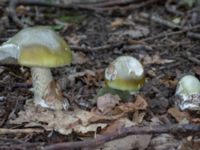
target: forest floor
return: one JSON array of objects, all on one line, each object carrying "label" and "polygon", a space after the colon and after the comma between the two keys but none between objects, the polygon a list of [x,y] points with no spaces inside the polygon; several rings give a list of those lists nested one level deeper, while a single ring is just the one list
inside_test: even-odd
[{"label": "forest floor", "polygon": [[[160,131],[159,127],[187,123],[191,124],[200,122],[200,117],[197,112],[181,111],[175,107],[175,93],[177,84],[180,78],[188,73],[200,78],[200,9],[197,3],[190,4],[182,0],[170,1],[149,0],[119,3],[123,1],[118,0],[110,4],[107,2],[96,4],[69,5],[63,4],[60,5],[44,2],[53,5],[53,7],[38,3],[31,4],[24,1],[16,6],[5,2],[0,2],[0,44],[1,44],[17,33],[22,28],[29,26],[43,25],[50,26],[60,34],[69,44],[74,54],[74,59],[71,65],[58,68],[52,68],[52,72],[55,78],[61,85],[63,94],[70,102],[70,114],[79,117],[78,113],[86,113],[85,118],[94,114],[95,121],[79,118],[82,122],[85,121],[88,126],[94,124],[93,128],[79,130],[85,125],[80,123],[77,130],[70,121],[67,127],[60,126],[59,122],[66,121],[60,119],[56,125],[49,125],[48,119],[40,121],[39,114],[35,113],[35,121],[30,119],[14,121],[21,115],[27,115],[25,111],[26,102],[34,96],[31,90],[31,76],[29,68],[20,66],[4,65],[0,65],[0,149],[21,149],[40,149],[52,144],[64,142],[71,142],[69,148],[86,149],[123,149],[172,150],[179,149],[184,150],[191,149],[195,150],[199,149],[200,143],[200,138],[199,133],[179,133],[172,134],[171,131],[164,132]],[[100,118],[95,118],[97,106],[94,100],[98,92],[104,85],[104,69],[114,60],[121,55],[129,55],[135,57],[143,64],[145,72],[145,83],[143,88],[133,97],[131,101],[121,101],[117,106],[120,110],[120,112],[113,108],[109,113],[103,114],[98,114]],[[137,135],[131,134],[117,140],[112,140],[104,144],[87,143],[95,137],[100,137],[129,126],[130,124],[136,127],[149,127],[157,124],[158,133],[154,132],[146,134],[142,131]],[[74,145],[74,141],[83,141],[82,146]],[[130,103],[130,110],[126,109]],[[139,102],[142,106],[135,104]],[[48,114],[52,116],[52,111]],[[64,131],[59,131],[64,127]]]}]

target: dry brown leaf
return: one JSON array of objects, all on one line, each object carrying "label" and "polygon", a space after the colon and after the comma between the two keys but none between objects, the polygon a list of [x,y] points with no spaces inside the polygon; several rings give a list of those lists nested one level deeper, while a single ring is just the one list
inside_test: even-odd
[{"label": "dry brown leaf", "polygon": [[158,136],[154,137],[151,141],[149,148],[155,150],[173,150],[177,149],[177,148],[179,144],[178,140],[172,135],[168,134],[159,134]]},{"label": "dry brown leaf", "polygon": [[104,70],[103,69],[99,69],[94,71],[90,70],[85,70],[85,71],[72,74],[71,73],[68,77],[69,82],[70,80],[70,85],[74,85],[76,79],[78,78],[80,79],[88,85],[92,85],[99,86],[99,80],[100,82],[103,78],[103,74]]},{"label": "dry brown leaf", "polygon": [[95,76],[95,72],[91,70],[86,70],[82,72],[78,72],[73,74],[68,75],[68,80],[70,81],[70,85],[74,85],[76,77],[77,78],[79,78],[85,76],[87,74],[92,75],[90,76]]},{"label": "dry brown leaf", "polygon": [[145,150],[148,146],[150,142],[152,136],[147,134],[145,135],[131,135],[121,139],[114,140],[105,144],[104,145],[101,149],[102,150],[131,150],[135,149],[140,150]]},{"label": "dry brown leaf", "polygon": [[[149,144],[151,139],[151,135],[131,135],[124,138],[111,141],[106,143],[98,149],[107,150],[114,150],[119,149],[128,150],[137,149],[142,150],[146,149]],[[134,125],[134,123],[130,121],[130,120],[126,118],[123,118],[116,121],[107,128],[103,133],[105,135],[111,133],[120,131],[122,128],[129,127]]]},{"label": "dry brown leaf", "polygon": [[200,118],[193,118],[192,117],[191,122],[196,124],[200,124]]},{"label": "dry brown leaf", "polygon": [[117,105],[117,109],[119,109],[123,111],[124,112],[133,112],[139,110],[144,110],[146,109],[148,105],[146,101],[142,96],[138,95],[136,98],[136,101],[134,102],[130,102],[122,104],[118,106]]},{"label": "dry brown leaf", "polygon": [[103,135],[104,133],[104,135],[116,132],[122,129],[122,128],[129,127],[135,125],[133,122],[126,118],[121,118],[115,121],[102,132]]},{"label": "dry brown leaf", "polygon": [[140,38],[145,37],[149,34],[149,30],[148,28],[136,26],[135,29],[123,30],[117,31],[112,34],[113,36],[117,36],[122,37],[127,36],[133,39],[137,39]]},{"label": "dry brown leaf", "polygon": [[193,67],[192,69],[196,74],[200,76],[200,66],[195,66],[197,67]]},{"label": "dry brown leaf", "polygon": [[109,112],[118,104],[119,104],[120,99],[118,95],[113,95],[109,93],[107,94],[106,94],[97,98],[97,107],[103,114],[107,114]]},{"label": "dry brown leaf", "polygon": [[132,119],[134,123],[138,124],[142,123],[144,117],[146,113],[145,112],[141,112],[137,111],[133,114],[133,119]]},{"label": "dry brown leaf", "polygon": [[185,120],[189,121],[190,119],[190,115],[186,112],[182,112],[177,108],[173,107],[168,109],[168,113],[173,116],[176,120],[178,122],[183,122],[181,121]]},{"label": "dry brown leaf", "polygon": [[164,79],[160,79],[159,81],[160,83],[165,85],[166,87],[171,88],[175,88],[177,85],[178,80]]},{"label": "dry brown leaf", "polygon": [[44,130],[50,131],[54,130],[62,134],[67,135],[74,131],[78,133],[96,132],[97,128],[104,128],[108,125],[105,123],[92,123],[91,120],[92,118],[96,118],[97,121],[96,115],[97,116],[98,116],[98,119],[103,119],[103,115],[102,117],[97,115],[90,112],[78,109],[71,111],[63,112],[65,111],[53,111],[41,108],[36,108],[32,103],[28,103],[24,111],[20,111],[18,115],[19,115],[18,118],[11,120],[10,121],[11,124],[19,124],[26,123],[26,126],[40,126],[44,128],[46,129]]},{"label": "dry brown leaf", "polygon": [[147,55],[144,56],[140,55],[140,56],[143,61],[142,61],[144,65],[153,64],[163,64],[170,63],[174,62],[174,60],[168,59],[162,59],[159,55],[155,55],[151,56]]},{"label": "dry brown leaf", "polygon": [[179,147],[180,150],[199,150],[200,146],[200,140],[198,137],[197,139],[192,137],[193,136],[189,136],[189,137],[186,138],[188,139],[183,139],[181,145]]},{"label": "dry brown leaf", "polygon": [[124,20],[120,18],[116,18],[112,23],[111,21],[111,28],[114,29],[118,28],[119,27],[124,25]]},{"label": "dry brown leaf", "polygon": [[71,53],[73,54],[73,59],[72,64],[83,64],[87,62],[88,61],[89,61],[88,57],[82,52],[75,52]]},{"label": "dry brown leaf", "polygon": [[126,20],[121,18],[117,18],[112,22],[111,23],[111,27],[113,30],[120,27],[125,26],[134,26],[135,24],[135,23],[129,20]]}]

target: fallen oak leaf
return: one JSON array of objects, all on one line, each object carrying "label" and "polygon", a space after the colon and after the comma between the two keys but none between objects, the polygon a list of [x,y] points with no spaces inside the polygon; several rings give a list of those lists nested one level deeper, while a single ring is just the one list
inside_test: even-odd
[{"label": "fallen oak leaf", "polygon": [[157,65],[163,64],[170,63],[174,62],[174,60],[168,59],[164,59],[160,57],[160,56],[156,54],[156,55],[151,56],[147,55],[140,55],[141,58],[144,65],[155,64],[159,64]]},{"label": "fallen oak leaf", "polygon": [[[106,143],[95,150],[99,149],[104,150],[112,150],[119,149],[128,150],[137,149],[142,150],[146,149],[150,142],[152,135],[131,135],[126,137],[125,137],[121,139],[114,140]],[[110,134],[117,132],[120,132],[123,128],[130,127],[136,125],[133,122],[126,118],[123,118],[119,119],[114,122],[108,127],[103,132],[101,136],[104,135],[104,136]]]},{"label": "fallen oak leaf", "polygon": [[74,58],[72,62],[72,64],[83,64],[87,62],[89,60],[86,55],[82,52],[73,52],[72,55],[73,53],[73,58]]},{"label": "fallen oak leaf", "polygon": [[138,95],[136,98],[136,101],[134,102],[128,102],[123,104],[116,107],[116,109],[119,109],[123,111],[124,112],[133,112],[139,110],[144,110],[146,109],[148,105],[146,101],[142,96]]},{"label": "fallen oak leaf", "polygon": [[168,113],[173,117],[175,118],[178,123],[179,123],[186,119],[188,121],[189,121],[191,117],[187,112],[183,112],[178,109],[179,108],[172,107],[168,109]]},{"label": "fallen oak leaf", "polygon": [[113,95],[109,93],[106,94],[97,98],[97,108],[104,114],[108,113],[108,112],[112,111],[113,108],[118,104],[119,104],[120,99],[118,95]]},{"label": "fallen oak leaf", "polygon": [[109,114],[103,115],[102,114],[97,108],[94,108],[90,111],[94,113],[92,114],[96,114],[96,116],[91,118],[94,122],[98,120],[104,119],[105,120],[115,120],[123,117],[127,115],[127,113],[132,112],[134,112],[140,110],[144,110],[146,109],[148,105],[146,101],[142,96],[138,95],[135,102],[119,103],[119,105],[114,108]]},{"label": "fallen oak leaf", "polygon": [[[64,135],[68,135],[69,134],[73,131],[77,133],[96,132],[97,128],[104,128],[108,125],[105,123],[99,123],[91,122],[91,118],[95,118],[95,116],[98,116],[98,119],[103,119],[103,115],[102,117],[87,111],[77,109],[73,111],[66,111],[68,112],[62,111],[53,111],[39,107],[35,107],[33,103],[30,103],[25,105],[25,110],[21,110],[18,114],[18,118],[13,119],[8,121],[12,124],[24,124],[25,122],[25,126],[33,127],[34,126],[40,126],[44,128],[46,129],[44,130],[50,131],[54,130]],[[98,121],[97,118],[96,121]]]}]

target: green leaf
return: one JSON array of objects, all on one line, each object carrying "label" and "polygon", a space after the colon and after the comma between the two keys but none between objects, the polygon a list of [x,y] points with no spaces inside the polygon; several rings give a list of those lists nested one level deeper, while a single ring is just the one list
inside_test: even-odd
[{"label": "green leaf", "polygon": [[85,16],[86,15],[74,14],[66,14],[68,15],[63,15],[57,18],[61,21],[64,22],[79,24],[84,20]]},{"label": "green leaf", "polygon": [[196,0],[181,0],[181,2],[184,6],[185,5],[190,8],[193,7],[196,2]]},{"label": "green leaf", "polygon": [[60,30],[65,26],[60,24],[56,24],[54,25],[50,25],[50,26],[52,29],[58,31]]},{"label": "green leaf", "polygon": [[127,101],[132,100],[132,96],[129,91],[123,91],[114,89],[107,87],[103,87],[98,91],[97,96],[98,97],[102,96],[108,93],[112,94],[113,95],[118,95],[122,101]]}]

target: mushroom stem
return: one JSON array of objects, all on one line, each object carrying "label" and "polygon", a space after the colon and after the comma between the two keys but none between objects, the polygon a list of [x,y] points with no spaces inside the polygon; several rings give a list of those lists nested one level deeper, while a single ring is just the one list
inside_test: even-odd
[{"label": "mushroom stem", "polygon": [[34,100],[35,104],[38,104],[44,107],[48,107],[48,105],[43,98],[45,91],[50,83],[54,80],[53,79],[50,69],[47,68],[33,67],[32,66],[31,70],[33,86],[34,96]]}]

